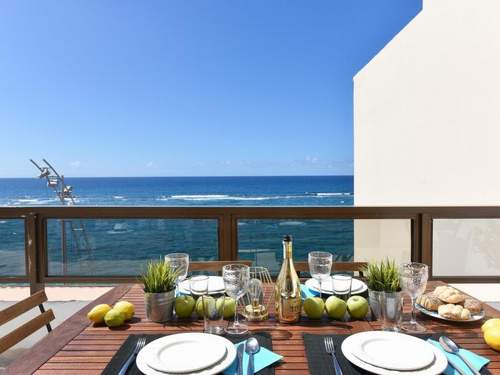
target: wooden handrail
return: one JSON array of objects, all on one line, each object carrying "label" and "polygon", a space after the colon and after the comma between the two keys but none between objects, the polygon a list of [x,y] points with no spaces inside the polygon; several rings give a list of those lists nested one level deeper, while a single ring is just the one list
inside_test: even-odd
[{"label": "wooden handrail", "polygon": [[[25,225],[27,257],[26,262],[27,275],[23,276],[0,276],[0,282],[30,282],[32,293],[43,288],[44,282],[98,282],[107,283],[136,281],[133,275],[124,276],[62,275],[49,275],[47,224],[49,220],[66,219],[212,219],[218,222],[218,247],[219,261],[233,262],[238,260],[238,222],[244,220],[275,219],[312,219],[331,220],[336,219],[347,220],[400,219],[411,220],[411,260],[427,263],[430,267],[430,276],[432,280],[432,221],[438,218],[454,219],[477,218],[500,218],[500,206],[421,207],[362,207],[358,206],[324,207],[161,207],[118,206],[108,207],[53,206],[33,207],[0,207],[0,218],[25,219]],[[500,282],[500,276],[456,276],[440,277],[445,282]]]}]

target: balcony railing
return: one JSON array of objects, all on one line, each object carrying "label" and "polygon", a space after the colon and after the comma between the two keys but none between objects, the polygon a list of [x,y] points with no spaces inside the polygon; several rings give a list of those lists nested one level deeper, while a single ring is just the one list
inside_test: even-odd
[{"label": "balcony railing", "polygon": [[[152,220],[163,219],[163,226],[169,226],[169,220],[192,221],[189,225],[182,227],[182,231],[192,231],[191,242],[201,228],[192,223],[203,221],[213,228],[213,238],[206,247],[212,251],[208,259],[229,261],[244,258],[249,254],[239,250],[240,242],[245,241],[250,243],[259,238],[252,238],[251,224],[256,220],[273,223],[287,219],[289,224],[297,224],[299,220],[318,222],[322,220],[364,222],[402,220],[408,222],[408,258],[429,264],[432,276],[450,282],[500,282],[500,266],[496,250],[495,236],[500,237],[500,207],[84,207],[0,207],[0,218],[4,223],[14,218],[24,223],[24,251],[25,273],[18,275],[10,275],[4,271],[0,277],[0,282],[9,283],[25,282],[30,284],[33,290],[40,289],[45,283],[101,283],[132,282],[137,280],[137,274],[124,274],[111,267],[120,258],[121,254],[109,253],[109,262],[98,260],[90,264],[90,268],[98,264],[109,267],[97,275],[87,272],[81,268],[75,273],[64,268],[60,270],[59,265],[67,266],[67,259],[61,259],[54,243],[54,234],[64,226],[103,220],[129,219]],[[469,249],[453,251],[453,241],[469,241],[468,247],[477,253],[472,255],[478,257],[491,266],[490,270],[451,273],[456,267],[444,271],[436,261],[445,262],[442,256],[451,257],[451,263]],[[473,223],[474,235],[456,233],[456,222],[461,222],[462,231]],[[384,256],[383,243],[373,256]],[[282,235],[291,228],[280,228]],[[67,239],[61,234],[60,240],[66,244]],[[136,245],[124,242],[123,247]],[[141,256],[147,258],[149,254],[140,252]],[[157,227],[156,231],[162,231],[162,227]],[[124,228],[117,227],[117,233]],[[353,233],[359,230],[354,226]],[[433,247],[439,253],[434,254]],[[440,233],[435,233],[437,227]],[[81,238],[77,241],[87,241]]]}]

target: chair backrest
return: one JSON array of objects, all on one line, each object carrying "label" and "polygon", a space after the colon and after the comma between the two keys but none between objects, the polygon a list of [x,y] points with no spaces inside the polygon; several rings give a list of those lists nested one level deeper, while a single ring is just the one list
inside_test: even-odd
[{"label": "chair backrest", "polygon": [[40,310],[41,314],[20,326],[4,336],[0,338],[0,353],[5,351],[33,333],[44,326],[45,326],[50,333],[51,329],[50,322],[55,319],[52,309],[45,311],[42,303],[48,301],[44,291],[39,291],[29,297],[10,306],[5,309],[0,311],[0,326],[30,310],[38,306]]},{"label": "chair backrest", "polygon": [[[367,264],[366,262],[334,262],[332,267],[334,272],[359,272],[359,277],[363,277],[363,271]],[[307,262],[295,262],[294,265],[297,272],[309,272],[309,266]]]},{"label": "chair backrest", "polygon": [[189,266],[189,271],[195,271],[216,272],[221,272],[224,265],[233,264],[242,264],[246,265],[251,266],[252,262],[251,260],[238,260],[234,261],[215,261],[195,262],[191,262]]}]

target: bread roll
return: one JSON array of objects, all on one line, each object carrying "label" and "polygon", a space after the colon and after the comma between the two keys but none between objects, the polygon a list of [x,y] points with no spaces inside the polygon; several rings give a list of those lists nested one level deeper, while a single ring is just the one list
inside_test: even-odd
[{"label": "bread roll", "polygon": [[418,297],[416,301],[419,304],[426,309],[432,311],[438,311],[439,306],[443,305],[444,304],[439,298],[435,296],[431,293],[427,293],[429,294],[424,294]]},{"label": "bread roll", "polygon": [[433,295],[440,299],[442,301],[448,304],[456,304],[464,302],[465,298],[465,296],[457,290],[451,287],[447,286],[439,286],[434,290]]},{"label": "bread roll", "polygon": [[464,302],[464,308],[469,310],[471,314],[477,314],[481,312],[482,310],[482,304],[478,300],[471,298],[466,298]]},{"label": "bread roll", "polygon": [[443,317],[452,320],[462,321],[471,319],[471,314],[469,310],[459,305],[449,304],[441,305],[438,309],[438,314]]}]

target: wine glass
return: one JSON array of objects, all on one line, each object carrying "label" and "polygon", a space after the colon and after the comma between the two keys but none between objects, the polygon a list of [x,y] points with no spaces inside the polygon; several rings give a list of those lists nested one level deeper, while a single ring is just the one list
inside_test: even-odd
[{"label": "wine glass", "polygon": [[223,267],[223,279],[226,293],[231,297],[235,299],[235,315],[233,324],[227,327],[226,330],[228,334],[243,334],[248,331],[248,327],[238,321],[238,300],[246,293],[250,278],[250,267],[242,264],[230,264]]},{"label": "wine glass", "polygon": [[417,297],[424,293],[425,291],[428,278],[428,267],[426,264],[411,262],[413,263],[406,263],[401,266],[400,275],[401,287],[403,292],[409,294],[412,304],[411,320],[400,324],[401,329],[408,332],[423,332],[426,330],[424,326],[416,322],[416,311],[415,304]]},{"label": "wine glass", "polygon": [[189,254],[183,253],[170,253],[165,256],[165,261],[169,263],[173,270],[177,273],[176,284],[176,289],[179,283],[184,280],[187,276],[189,267]]},{"label": "wine glass", "polygon": [[330,277],[330,274],[332,266],[332,261],[333,257],[331,253],[327,252],[317,251],[312,251],[314,252],[309,252],[308,257],[309,270],[312,277],[317,280],[319,286],[320,298],[322,298],[322,282]]}]

